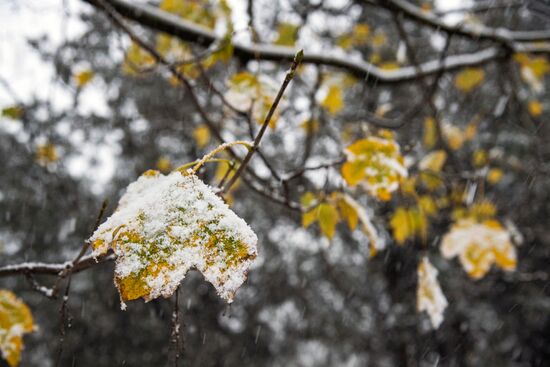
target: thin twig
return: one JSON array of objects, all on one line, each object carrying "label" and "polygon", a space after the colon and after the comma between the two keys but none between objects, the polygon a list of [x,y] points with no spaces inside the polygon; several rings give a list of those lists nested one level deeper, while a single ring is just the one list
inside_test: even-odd
[{"label": "thin twig", "polygon": [[243,160],[237,171],[223,188],[221,192],[226,193],[237,180],[258,148],[261,141],[278,105],[287,87],[293,78],[296,70],[300,63],[303,57],[303,51],[299,51],[295,56],[290,69],[287,73],[274,101],[269,110],[260,129],[257,134],[252,146]]}]

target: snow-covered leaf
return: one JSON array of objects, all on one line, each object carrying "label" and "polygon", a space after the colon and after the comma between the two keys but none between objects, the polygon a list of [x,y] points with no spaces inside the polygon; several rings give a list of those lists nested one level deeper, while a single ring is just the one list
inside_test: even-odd
[{"label": "snow-covered leaf", "polygon": [[256,256],[257,237],[247,224],[233,212],[209,187],[191,173],[175,171],[165,176],[156,171],[147,171],[135,182],[129,185],[125,194],[120,201],[117,211],[100,226],[90,239],[94,249],[94,256],[99,256],[111,248],[117,256],[115,271],[115,281],[123,302],[143,297],[147,301],[161,296],[168,297],[175,291],[189,270],[196,267],[208,281],[214,285],[219,295],[228,302],[232,302],[234,294],[246,279],[247,270]]},{"label": "snow-covered leaf", "polygon": [[380,135],[366,138],[355,142],[346,149],[347,161],[342,167],[342,176],[349,185],[354,186],[359,184],[365,188],[369,194],[377,197],[382,200],[389,200],[392,192],[398,188],[400,179],[407,176],[407,170],[404,164],[404,159],[400,152],[399,146],[390,135]]},{"label": "snow-covered leaf", "polygon": [[12,292],[8,290],[0,290],[0,349],[3,359],[7,361],[9,365],[13,367],[19,364],[20,359],[23,348],[23,334],[34,331],[34,325],[31,312],[27,305]]},{"label": "snow-covered leaf", "polygon": [[469,276],[475,279],[479,279],[485,275],[495,263],[504,270],[510,271],[515,269],[517,261],[515,248],[512,243],[510,233],[497,221],[493,219],[489,219],[479,222],[471,218],[465,218],[457,221],[443,238],[441,246],[441,253],[446,258],[452,258],[458,256],[462,266]]},{"label": "snow-covered leaf", "polygon": [[430,262],[427,257],[424,257],[420,263],[417,272],[418,276],[417,297],[417,308],[419,312],[426,311],[430,318],[431,323],[434,328],[438,328],[442,322],[444,311],[448,305],[448,302],[442,291],[439,283],[437,279],[438,271]]}]

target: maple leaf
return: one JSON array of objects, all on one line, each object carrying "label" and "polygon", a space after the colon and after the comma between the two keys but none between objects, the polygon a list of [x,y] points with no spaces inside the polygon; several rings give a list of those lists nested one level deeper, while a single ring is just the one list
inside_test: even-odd
[{"label": "maple leaf", "polygon": [[8,290],[0,290],[0,350],[2,354],[2,358],[7,361],[11,367],[16,367],[19,363],[23,346],[23,334],[32,332],[35,328],[31,312],[27,305],[12,292]]},{"label": "maple leaf", "polygon": [[399,146],[390,135],[383,135],[378,137],[371,137],[359,140],[346,148],[345,152],[347,156],[347,160],[342,167],[342,175],[344,179],[350,186],[361,185],[371,194],[382,200],[389,200],[392,192],[398,188],[400,179],[407,176],[407,170],[404,164],[404,159],[400,152]]},{"label": "maple leaf", "polygon": [[247,270],[256,256],[257,237],[247,224],[233,212],[211,189],[192,173],[175,171],[166,176],[151,170],[146,172],[135,182],[129,185],[115,213],[97,229],[90,239],[96,257],[105,253],[110,247],[117,256],[114,281],[120,293],[123,309],[125,301],[143,297],[147,302],[160,296],[167,297],[173,294],[188,271],[194,267],[203,274],[206,280],[214,285],[219,295],[230,303],[236,291],[246,279]]},{"label": "maple leaf", "polygon": [[510,233],[497,221],[493,219],[489,219],[479,222],[471,218],[459,219],[452,227],[450,231],[444,236],[441,245],[441,253],[446,258],[452,258],[458,256],[462,266],[471,278],[478,279],[485,275],[495,263],[504,270],[510,271],[515,269],[517,261],[515,248],[512,243]]},{"label": "maple leaf", "polygon": [[442,291],[439,283],[437,279],[438,271],[430,262],[427,257],[424,257],[420,263],[417,272],[418,276],[417,297],[417,308],[419,312],[426,311],[430,318],[431,323],[434,328],[438,328],[443,320],[443,315],[444,311],[448,305],[448,302]]}]

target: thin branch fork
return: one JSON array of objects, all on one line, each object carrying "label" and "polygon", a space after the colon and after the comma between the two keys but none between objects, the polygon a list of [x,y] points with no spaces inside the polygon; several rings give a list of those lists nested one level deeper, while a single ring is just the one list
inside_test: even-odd
[{"label": "thin branch fork", "polygon": [[282,84],[265,118],[263,123],[254,140],[253,144],[249,149],[247,154],[243,160],[237,171],[223,188],[221,192],[226,193],[237,180],[258,148],[270,122],[286,89],[294,77],[297,68],[301,62],[304,56],[303,51],[299,51],[295,56],[289,71],[288,71]]}]

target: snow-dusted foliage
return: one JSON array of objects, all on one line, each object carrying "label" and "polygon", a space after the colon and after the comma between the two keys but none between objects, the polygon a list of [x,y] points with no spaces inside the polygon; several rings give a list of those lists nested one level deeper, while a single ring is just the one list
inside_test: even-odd
[{"label": "snow-dusted foliage", "polygon": [[165,176],[156,171],[147,171],[135,182],[129,185],[125,194],[120,201],[117,211],[100,226],[90,239],[96,256],[103,254],[111,247],[117,256],[115,271],[115,281],[123,301],[136,299],[142,297],[147,301],[162,296],[167,297],[171,295],[191,268],[196,268],[214,285],[219,295],[228,302],[232,302],[234,294],[246,279],[248,269],[257,254],[256,246],[257,237],[247,224],[233,212],[211,189],[192,173],[173,172]]},{"label": "snow-dusted foliage", "polygon": [[443,314],[448,304],[448,302],[441,289],[437,279],[438,271],[430,262],[427,257],[424,257],[418,267],[417,307],[419,312],[426,311],[434,328],[438,328],[443,320]]},{"label": "snow-dusted foliage", "polygon": [[407,177],[408,173],[404,163],[404,158],[401,154],[399,144],[394,140],[393,133],[386,131],[382,131],[378,136],[374,136],[359,140],[347,147],[345,151],[347,159],[346,163],[342,167],[342,176],[350,186],[361,185],[371,195],[385,201],[389,200],[393,191],[398,190],[400,178]]},{"label": "snow-dusted foliage", "polygon": [[514,270],[517,262],[516,251],[511,241],[510,233],[497,221],[493,219],[487,220],[480,222],[468,218],[460,220],[452,226],[450,232],[446,234],[443,238],[441,246],[441,253],[446,258],[451,258],[458,256],[463,267],[470,277],[478,279],[484,276],[490,269],[493,263],[495,263],[504,270]]},{"label": "snow-dusted foliage", "polygon": [[30,310],[26,304],[18,298],[11,291],[5,290],[0,290],[0,351],[3,359],[11,366],[17,366],[19,363],[23,346],[23,335],[34,330],[33,318]]}]

